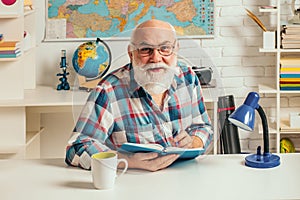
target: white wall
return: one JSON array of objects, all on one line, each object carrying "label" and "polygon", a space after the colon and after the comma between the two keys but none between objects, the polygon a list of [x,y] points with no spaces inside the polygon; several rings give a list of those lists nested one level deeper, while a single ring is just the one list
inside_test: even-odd
[{"label": "white wall", "polygon": [[[203,39],[193,40],[192,42],[200,46],[209,57],[209,62],[213,62],[214,66],[214,76],[219,77],[222,83],[223,90],[226,95],[232,94],[235,98],[235,102],[237,106],[243,102],[246,95],[251,91],[257,91],[258,83],[271,83],[275,81],[275,54],[271,53],[260,53],[259,49],[262,45],[262,31],[247,15],[244,8],[247,8],[259,15],[259,18],[266,24],[268,28],[275,28],[276,17],[267,13],[263,14],[258,12],[258,5],[270,5],[270,0],[215,0],[215,37],[212,39]],[[55,87],[58,83],[58,78],[55,74],[59,72],[60,52],[61,49],[66,49],[69,66],[69,70],[74,73],[71,64],[72,55],[75,49],[81,42],[42,42],[44,36],[45,2],[38,0],[39,14],[38,24],[39,30],[37,34],[38,38],[37,75],[37,84],[48,85]],[[116,66],[128,60],[126,55],[127,41],[107,41],[112,51],[113,58]],[[258,134],[252,134],[244,132],[240,130],[240,137],[243,151],[253,151],[261,141],[262,136]],[[262,96],[260,103],[266,111],[268,116],[274,115],[274,109],[270,109],[275,103],[275,96]],[[191,50],[184,49],[181,55],[194,64],[207,64],[205,60],[199,60],[199,53]],[[67,128],[55,134],[68,134],[71,132],[69,124]],[[282,106],[289,106],[289,99],[283,98]],[[183,48],[191,41],[181,40],[180,43]],[[275,147],[275,142],[273,139],[270,144],[272,149]],[[268,118],[272,122],[274,117]],[[74,81],[71,75],[70,80]],[[44,122],[50,123],[46,119]],[[293,103],[297,102],[294,98]],[[121,63],[121,61],[119,57],[123,58]],[[282,1],[289,3],[290,1]],[[286,14],[290,14],[288,10]],[[44,133],[46,135],[51,133]]]}]

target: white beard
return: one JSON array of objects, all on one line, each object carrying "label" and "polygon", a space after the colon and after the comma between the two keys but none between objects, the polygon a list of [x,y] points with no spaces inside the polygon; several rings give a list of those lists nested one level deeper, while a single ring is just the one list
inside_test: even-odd
[{"label": "white beard", "polygon": [[[134,61],[133,63],[134,77],[137,83],[145,89],[148,93],[153,94],[160,94],[166,91],[171,85],[173,81],[175,75],[177,71],[176,70],[176,65],[170,66],[169,66],[164,63],[152,63],[144,65],[137,65]],[[152,72],[148,69],[154,69],[156,68],[162,68],[164,69],[159,72]]]}]

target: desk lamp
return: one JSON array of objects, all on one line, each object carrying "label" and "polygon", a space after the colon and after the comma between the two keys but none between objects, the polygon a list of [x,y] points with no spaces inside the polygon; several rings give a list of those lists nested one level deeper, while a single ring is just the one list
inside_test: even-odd
[{"label": "desk lamp", "polygon": [[262,108],[258,103],[260,96],[255,92],[250,92],[247,97],[243,104],[238,108],[229,116],[228,120],[238,127],[248,131],[253,131],[254,127],[255,117],[255,110],[257,110],[261,118],[262,122],[263,129],[263,133],[264,151],[262,155],[261,151],[261,147],[258,145],[257,153],[246,156],[245,161],[245,165],[250,167],[257,168],[271,168],[280,165],[280,157],[276,155],[271,154],[269,151],[269,139],[268,126],[267,119],[265,113]]}]

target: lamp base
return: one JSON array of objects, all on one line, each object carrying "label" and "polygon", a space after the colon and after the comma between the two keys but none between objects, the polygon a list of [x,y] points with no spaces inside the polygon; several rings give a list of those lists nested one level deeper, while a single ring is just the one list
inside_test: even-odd
[{"label": "lamp base", "polygon": [[259,154],[252,154],[246,157],[245,160],[245,165],[254,168],[272,168],[280,165],[280,157],[276,155],[274,155],[270,153],[266,153],[262,154],[258,153]]}]

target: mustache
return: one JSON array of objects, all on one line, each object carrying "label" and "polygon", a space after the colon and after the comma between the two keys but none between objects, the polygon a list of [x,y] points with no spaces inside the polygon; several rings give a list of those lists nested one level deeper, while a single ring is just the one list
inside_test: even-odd
[{"label": "mustache", "polygon": [[179,71],[175,68],[177,67],[169,66],[167,64],[163,63],[150,63],[145,65],[141,67],[139,67],[140,72],[141,71],[146,71],[154,69],[165,69],[167,71],[171,72],[171,71],[175,72],[176,75],[178,72]]}]

